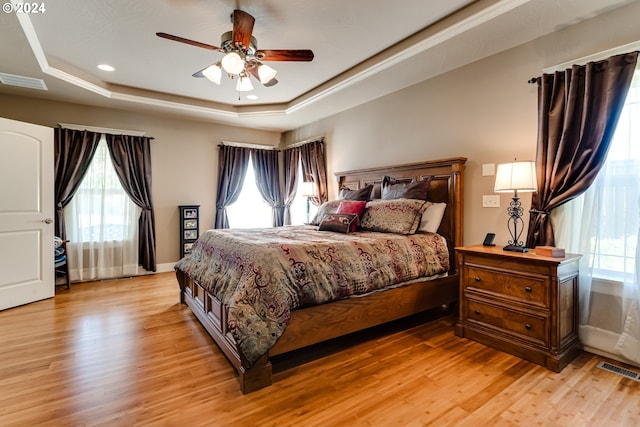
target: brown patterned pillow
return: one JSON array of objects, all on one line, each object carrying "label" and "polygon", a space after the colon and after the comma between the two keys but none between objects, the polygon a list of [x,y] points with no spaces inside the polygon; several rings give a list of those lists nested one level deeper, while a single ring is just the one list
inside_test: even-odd
[{"label": "brown patterned pillow", "polygon": [[343,233],[348,233],[354,230],[358,216],[354,214],[328,214],[324,216],[324,217],[319,226],[319,231],[331,231]]},{"label": "brown patterned pillow", "polygon": [[429,204],[423,200],[411,199],[402,198],[404,199],[382,200],[377,200],[368,202],[359,226],[364,230],[385,232],[401,234],[414,234],[419,226],[422,215]]},{"label": "brown patterned pillow", "polygon": [[371,193],[374,185],[370,184],[359,190],[352,190],[347,187],[343,186],[340,190],[339,195],[339,199],[348,200],[366,201],[370,199]]},{"label": "brown patterned pillow", "polygon": [[431,181],[432,177],[430,176],[418,182],[407,182],[391,177],[385,176],[381,186],[381,198],[385,200],[398,199],[403,198],[425,200],[427,199],[427,191]]}]

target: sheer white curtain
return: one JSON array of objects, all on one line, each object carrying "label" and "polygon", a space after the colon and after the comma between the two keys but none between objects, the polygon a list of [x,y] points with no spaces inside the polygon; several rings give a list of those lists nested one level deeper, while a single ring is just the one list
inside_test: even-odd
[{"label": "sheer white curtain", "polygon": [[551,215],[557,246],[566,248],[569,252],[583,254],[580,267],[580,319],[579,334],[582,342],[587,350],[640,366],[640,251],[640,149],[640,71],[637,69],[604,166],[593,185],[580,197],[554,210]]},{"label": "sheer white curtain", "polygon": [[70,279],[79,281],[112,278],[138,274],[138,220],[142,210],[133,203],[120,184],[111,160],[104,135],[102,135],[100,142],[90,166],[78,190],[64,212],[67,232]]},{"label": "sheer white curtain", "polygon": [[256,184],[255,173],[253,165],[253,160],[251,155],[248,165],[241,193],[237,200],[226,208],[230,228],[268,228],[273,227],[273,209],[265,202],[260,193]]}]

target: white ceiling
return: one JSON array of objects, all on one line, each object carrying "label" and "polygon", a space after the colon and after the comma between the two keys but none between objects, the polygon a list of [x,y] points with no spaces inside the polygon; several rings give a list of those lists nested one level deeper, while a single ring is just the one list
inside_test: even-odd
[{"label": "white ceiling", "polygon": [[[0,84],[0,93],[46,98],[91,105],[147,111],[157,111],[243,126],[283,131],[301,126],[384,95],[636,0],[260,0],[56,0],[40,2],[47,10],[37,14],[0,13],[0,72],[45,80],[48,90],[42,91]],[[266,88],[254,81],[256,100],[238,99],[235,83],[224,76],[220,86],[191,75],[221,58],[222,54],[156,37],[155,32],[165,32],[219,47],[221,34],[231,30],[230,14],[237,7],[256,17],[253,33],[260,49],[312,49],[315,55],[313,62],[269,62],[278,72],[278,85]],[[110,73],[96,69],[103,62],[117,69]]]}]

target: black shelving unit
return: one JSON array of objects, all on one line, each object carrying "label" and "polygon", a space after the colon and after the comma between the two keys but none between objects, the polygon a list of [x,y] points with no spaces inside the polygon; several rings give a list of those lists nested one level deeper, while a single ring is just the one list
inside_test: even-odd
[{"label": "black shelving unit", "polygon": [[199,205],[179,205],[180,215],[180,256],[181,258],[190,253],[192,245],[197,239],[199,235]]}]

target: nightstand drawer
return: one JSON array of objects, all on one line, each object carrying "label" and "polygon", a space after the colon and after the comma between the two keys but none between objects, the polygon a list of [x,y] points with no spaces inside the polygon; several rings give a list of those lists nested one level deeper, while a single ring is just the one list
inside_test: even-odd
[{"label": "nightstand drawer", "polygon": [[486,292],[498,294],[505,297],[514,299],[548,308],[549,307],[547,290],[549,286],[545,277],[535,277],[519,274],[512,273],[475,266],[466,267],[466,283],[462,284],[467,288],[480,293]]},{"label": "nightstand drawer", "polygon": [[537,316],[521,312],[514,311],[478,301],[468,299],[467,304],[468,322],[472,323],[476,322],[482,325],[500,329],[505,333],[529,340],[536,345],[547,346],[549,342],[548,337],[548,327],[547,322],[548,318],[544,316]]}]

